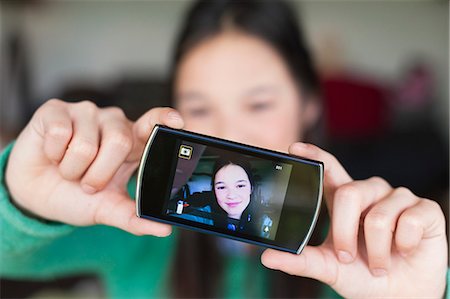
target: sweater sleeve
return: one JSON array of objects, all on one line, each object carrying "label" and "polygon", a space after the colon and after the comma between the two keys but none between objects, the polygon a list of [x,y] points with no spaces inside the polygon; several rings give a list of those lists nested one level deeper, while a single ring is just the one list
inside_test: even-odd
[{"label": "sweater sleeve", "polygon": [[0,228],[1,232],[0,237],[0,274],[4,276],[12,272],[20,271],[20,263],[15,262],[31,254],[38,249],[43,247],[58,238],[71,233],[75,228],[69,225],[60,223],[36,219],[26,215],[13,204],[7,189],[4,176],[9,156],[14,144],[10,144],[0,155]]},{"label": "sweater sleeve", "polygon": [[446,292],[444,298],[449,299],[450,299],[450,268],[448,269],[447,270],[447,277]]},{"label": "sweater sleeve", "polygon": [[0,245],[1,259],[5,258],[17,256],[41,246],[56,238],[70,233],[75,228],[72,226],[55,222],[39,220],[25,215],[23,211],[19,210],[11,201],[10,195],[7,189],[4,176],[8,159],[14,144],[10,144],[0,155],[0,217],[1,239]]},{"label": "sweater sleeve", "polygon": [[112,271],[123,259],[117,260],[118,252],[114,251],[115,246],[110,246],[114,241],[123,242],[128,245],[130,252],[140,243],[124,232],[110,227],[100,225],[85,227],[78,227],[58,222],[35,218],[22,211],[14,205],[8,192],[4,177],[9,155],[15,144],[11,144],[0,154],[0,276],[8,278],[39,279],[49,279],[58,276],[81,274],[102,274],[106,271]]},{"label": "sweater sleeve", "polygon": [[[173,247],[174,237],[160,238],[149,236],[135,236],[117,228],[101,225],[81,227],[34,218],[17,208],[12,202],[5,183],[4,177],[7,161],[13,145],[12,143],[0,154],[0,276],[7,278],[42,280],[69,275],[82,274],[90,274],[97,275],[106,282],[107,289],[124,287],[123,283],[117,286],[117,281],[123,280],[123,273],[128,273],[130,277],[137,272],[133,266],[137,263],[144,265],[147,272],[143,276],[157,282],[161,281],[162,273],[169,261],[171,256],[169,249]],[[135,191],[135,178],[132,178],[128,184],[129,195],[133,198]],[[142,256],[147,258],[140,260],[136,258]],[[153,254],[149,255],[149,249]]]}]

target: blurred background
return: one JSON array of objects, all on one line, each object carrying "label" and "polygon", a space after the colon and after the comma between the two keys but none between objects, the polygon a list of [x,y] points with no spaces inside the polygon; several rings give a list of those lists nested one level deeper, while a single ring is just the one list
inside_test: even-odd
[{"label": "blurred background", "polygon": [[[449,1],[428,1],[295,1],[291,4],[297,10],[313,52],[323,85],[323,114],[321,124],[312,140],[336,155],[355,179],[363,179],[375,175],[383,176],[394,186],[406,186],[420,196],[436,199],[448,213],[449,182]],[[173,44],[184,13],[191,1],[58,1],[30,0],[24,1],[2,0],[0,4],[1,47],[0,66],[0,148],[4,148],[23,128],[37,107],[50,98],[60,98],[68,101],[91,100],[102,106],[116,105],[124,109],[130,119],[135,119],[153,106],[168,105],[166,82],[170,65]],[[70,298],[103,296],[100,284],[86,272],[86,276],[61,279],[49,282],[29,282],[1,279],[1,298],[21,297],[43,298],[64,296]]]}]

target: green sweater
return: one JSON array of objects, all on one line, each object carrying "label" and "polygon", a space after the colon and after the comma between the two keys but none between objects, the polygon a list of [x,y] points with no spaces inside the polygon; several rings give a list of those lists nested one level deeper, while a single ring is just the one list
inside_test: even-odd
[{"label": "green sweater", "polygon": [[[169,273],[177,240],[177,230],[168,238],[160,238],[149,236],[136,236],[112,227],[100,225],[85,227],[77,227],[59,223],[43,221],[29,217],[16,208],[11,202],[4,181],[5,168],[12,144],[0,155],[0,227],[1,231],[0,252],[0,276],[7,278],[43,280],[52,278],[80,274],[94,274],[102,281],[107,298],[153,298],[170,297]],[[267,297],[266,269],[257,261],[241,256],[228,256],[225,268],[221,297],[230,298]],[[337,297],[329,288],[324,288],[323,297]],[[132,179],[128,185],[129,193],[133,198],[135,183]],[[250,287],[247,278],[250,273],[252,282]],[[144,257],[139,260],[135,257]]]}]

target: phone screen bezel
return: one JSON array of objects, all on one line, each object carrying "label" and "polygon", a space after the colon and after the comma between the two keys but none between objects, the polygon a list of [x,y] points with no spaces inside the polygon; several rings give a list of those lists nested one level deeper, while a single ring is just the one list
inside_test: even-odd
[{"label": "phone screen bezel", "polygon": [[[216,235],[262,246],[299,254],[310,238],[318,217],[322,200],[323,178],[323,162],[316,161],[226,140],[182,130],[175,130],[158,124],[153,130],[146,145],[139,167],[136,194],[136,212],[139,217],[170,224],[197,231]],[[313,183],[317,182],[317,196],[305,215],[304,209],[296,211],[289,203],[295,199],[294,193],[296,184],[289,183],[284,205],[281,212],[279,226],[274,240],[236,232],[231,232],[217,227],[180,218],[168,216],[163,213],[164,208],[170,193],[178,158],[176,154],[180,144],[181,140],[211,146],[282,163],[288,163],[293,165],[290,179],[304,167],[312,167],[317,174],[317,181],[315,178]],[[307,218],[307,228],[297,223]]]}]

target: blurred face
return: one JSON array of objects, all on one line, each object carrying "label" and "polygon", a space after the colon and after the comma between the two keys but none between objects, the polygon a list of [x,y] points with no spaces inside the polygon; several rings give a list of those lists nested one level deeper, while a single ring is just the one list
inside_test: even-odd
[{"label": "blurred face", "polygon": [[240,219],[243,212],[247,207],[249,205],[252,188],[247,174],[243,168],[237,165],[230,164],[221,168],[216,174],[214,181],[214,190],[218,204],[228,215],[229,218]]},{"label": "blurred face", "polygon": [[224,32],[202,42],[189,51],[180,63],[175,84],[176,107],[184,118],[186,129],[192,131],[248,144],[286,152],[290,144],[301,138],[303,130],[304,108],[298,89],[284,61],[272,47],[259,38],[237,32]]}]

